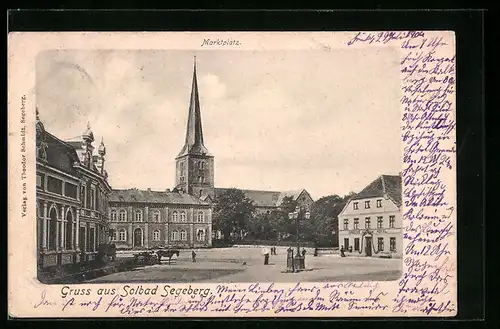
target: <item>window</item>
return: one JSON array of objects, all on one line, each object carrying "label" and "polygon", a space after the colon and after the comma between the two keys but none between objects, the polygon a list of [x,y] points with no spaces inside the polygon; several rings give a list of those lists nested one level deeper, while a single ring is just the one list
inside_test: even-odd
[{"label": "window", "polygon": [[355,251],[359,251],[360,249],[360,239],[358,238],[354,238],[354,249]]},{"label": "window", "polygon": [[371,225],[371,222],[370,217],[366,217],[365,220],[365,227],[366,229],[370,229]]},{"label": "window", "polygon": [[157,210],[156,209],[153,213],[153,219],[155,222],[159,222],[160,220],[160,212]]},{"label": "window", "polygon": [[182,211],[180,214],[180,220],[181,222],[185,222],[186,220],[186,212]]},{"label": "window", "polygon": [[396,216],[393,215],[389,216],[389,226],[390,228],[394,228],[395,226],[395,217]]},{"label": "window", "polygon": [[36,186],[39,187],[43,187],[42,180],[42,176],[38,175],[36,175]]},{"label": "window", "polygon": [[178,241],[179,239],[179,232],[177,230],[173,230],[175,231],[172,231],[171,236],[171,240],[174,241]]},{"label": "window", "polygon": [[173,211],[172,216],[172,220],[173,222],[177,222],[178,220],[178,213],[177,211]]},{"label": "window", "polygon": [[382,206],[382,200],[377,200],[377,208],[381,208]]},{"label": "window", "polygon": [[187,231],[185,230],[181,230],[180,233],[180,240],[185,241],[187,240]]},{"label": "window", "polygon": [[160,232],[159,230],[155,230],[153,233],[153,241],[160,241]]},{"label": "window", "polygon": [[383,251],[384,249],[384,239],[381,237],[379,237],[378,240],[378,251]]},{"label": "window", "polygon": [[126,211],[123,209],[121,209],[119,213],[119,221],[123,221],[122,222],[126,221],[127,215]]},{"label": "window", "polygon": [[395,237],[391,237],[390,240],[390,251],[396,251],[396,239]]},{"label": "window", "polygon": [[384,217],[381,216],[377,217],[377,228],[383,228],[383,218]]},{"label": "window", "polygon": [[96,208],[96,192],[95,188],[91,188],[90,205],[91,209],[95,210]]},{"label": "window", "polygon": [[353,204],[353,208],[354,210],[358,210],[358,202],[354,202]]},{"label": "window", "polygon": [[122,241],[126,241],[127,233],[125,229],[120,229],[119,234],[119,240]]},{"label": "window", "polygon": [[110,230],[111,232],[111,240],[113,241],[117,241],[119,237],[118,234],[119,234],[117,230]]},{"label": "window", "polygon": [[87,208],[87,204],[86,197],[87,199],[86,191],[86,187],[84,186],[82,186],[80,190],[81,190],[80,201],[82,201],[84,209],[85,208]]},{"label": "window", "polygon": [[50,192],[62,195],[62,186],[63,182],[60,180],[56,178],[49,176],[48,175],[47,186],[47,190]]},{"label": "window", "polygon": [[203,223],[204,221],[204,216],[203,212],[199,212],[197,215],[197,222],[199,223]]},{"label": "window", "polygon": [[348,219],[344,219],[344,230],[348,230],[349,219],[348,221]]},{"label": "window", "polygon": [[365,201],[365,209],[370,209],[370,201]]},{"label": "window", "polygon": [[111,213],[111,221],[116,221],[117,219],[117,214],[115,210],[112,210]]},{"label": "window", "polygon": [[142,211],[140,210],[136,210],[135,215],[135,221],[138,222],[142,222]]},{"label": "window", "polygon": [[205,230],[201,229],[200,228],[197,232],[197,241],[205,241]]},{"label": "window", "polygon": [[354,229],[359,229],[359,218],[354,218]]}]

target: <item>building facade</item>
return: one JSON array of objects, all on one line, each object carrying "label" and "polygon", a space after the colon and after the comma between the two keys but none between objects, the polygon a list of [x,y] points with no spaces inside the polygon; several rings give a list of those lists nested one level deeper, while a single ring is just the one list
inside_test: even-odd
[{"label": "building facade", "polygon": [[113,190],[110,197],[109,215],[112,241],[120,249],[144,249],[161,247],[178,248],[204,248],[211,247],[212,212],[210,204],[198,198],[182,192],[158,191],[131,189],[125,190]]},{"label": "building facade", "polygon": [[[127,190],[113,190],[111,194],[109,216],[111,220],[110,225],[113,231],[113,240],[119,248],[133,249],[152,248],[159,246],[182,248],[211,247],[213,238],[220,238],[220,232],[212,232],[212,204],[219,194],[227,189],[221,188],[215,188],[215,164],[214,157],[209,151],[204,143],[202,122],[197,77],[196,61],[194,64],[185,140],[184,144],[175,158],[176,165],[175,172],[175,188],[171,191],[158,191],[131,189]],[[258,213],[268,213],[278,208],[285,197],[290,197],[303,206],[310,206],[314,200],[305,189],[290,192],[243,190],[246,196],[253,201]]]},{"label": "building facade", "polygon": [[401,213],[402,199],[401,176],[386,175],[382,175],[375,180],[352,198],[349,201],[339,215],[338,225],[339,245],[344,248],[347,254],[369,256],[369,257],[387,255],[397,258],[402,257],[402,217]]},{"label": "building facade", "polygon": [[97,155],[94,154],[94,136],[89,125],[81,137],[70,141],[63,141],[46,131],[43,124],[40,120],[37,108],[36,131],[36,201],[38,266],[39,270],[45,270],[71,264],[93,260],[100,244],[108,242],[108,200],[111,189],[107,181],[108,175],[104,167],[106,150],[103,140],[97,150]]}]

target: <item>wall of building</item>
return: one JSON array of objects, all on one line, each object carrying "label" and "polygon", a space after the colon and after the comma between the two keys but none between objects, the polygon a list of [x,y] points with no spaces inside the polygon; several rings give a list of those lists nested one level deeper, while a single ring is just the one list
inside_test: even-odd
[{"label": "wall of building", "polygon": [[[386,198],[365,198],[367,199],[352,200],[347,204],[339,217],[339,225],[338,229],[339,237],[339,246],[344,246],[348,253],[349,247],[352,247],[352,253],[355,255],[366,255],[366,237],[371,238],[373,246],[372,251],[372,257],[381,254],[390,254],[394,257],[401,257],[402,253],[402,225],[401,212],[397,205],[391,200]],[[356,239],[359,239],[359,250],[356,250]],[[391,237],[395,242],[391,249]],[[379,237],[382,242],[379,249]],[[367,228],[367,219],[369,219],[369,225]],[[348,242],[347,247],[345,238]],[[368,200],[369,204],[365,204]]]},{"label": "wall of building", "polygon": [[[159,204],[121,203],[113,202],[110,205],[110,228],[114,231],[113,241],[117,246],[117,248],[128,249],[143,249],[164,246],[179,248],[192,248],[211,247],[211,226],[212,218],[211,209],[207,206],[191,206]],[[197,235],[198,230],[205,230],[204,240],[198,240]],[[125,212],[125,220],[120,218],[120,213]],[[142,218],[135,215],[138,213],[142,214]],[[125,236],[119,232],[126,232]],[[159,233],[155,237],[155,230]],[[155,213],[160,215],[155,217]],[[198,217],[199,213],[203,215]]]}]

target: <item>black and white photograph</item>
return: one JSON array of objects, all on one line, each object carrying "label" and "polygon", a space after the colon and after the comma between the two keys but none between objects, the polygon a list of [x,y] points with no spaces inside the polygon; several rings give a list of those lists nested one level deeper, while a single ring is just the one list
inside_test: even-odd
[{"label": "black and white photograph", "polygon": [[50,49],[39,52],[35,59],[37,278],[43,284],[116,283],[164,283],[394,281],[401,277],[403,265],[401,103],[400,54],[391,47],[350,48],[325,48],[321,49],[250,50],[94,49]]}]

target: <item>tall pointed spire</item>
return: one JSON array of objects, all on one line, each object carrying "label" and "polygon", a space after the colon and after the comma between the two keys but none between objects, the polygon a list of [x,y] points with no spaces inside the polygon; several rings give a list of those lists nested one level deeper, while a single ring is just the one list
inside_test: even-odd
[{"label": "tall pointed spire", "polygon": [[184,146],[178,156],[179,157],[188,154],[196,154],[209,155],[209,152],[204,145],[201,115],[199,96],[197,80],[196,60],[196,56],[194,56],[193,71],[192,86],[189,109],[187,128],[185,142]]}]

